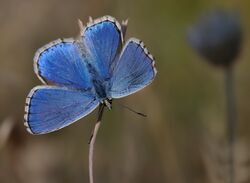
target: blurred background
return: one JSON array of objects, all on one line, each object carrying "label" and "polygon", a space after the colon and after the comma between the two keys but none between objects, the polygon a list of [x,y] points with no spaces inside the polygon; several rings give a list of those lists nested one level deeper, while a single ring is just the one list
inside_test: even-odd
[{"label": "blurred background", "polygon": [[187,30],[198,18],[202,14],[216,8],[235,9],[240,12],[244,35],[243,48],[235,66],[235,75],[238,119],[237,124],[237,137],[235,153],[237,182],[250,182],[250,153],[249,149],[250,141],[250,110],[249,106],[250,98],[250,61],[250,24],[249,20],[250,12],[250,1],[246,0],[155,0],[139,1],[129,0],[124,1],[106,0],[74,0],[70,1],[54,0],[0,0],[0,7],[0,138],[0,183],[65,183],[72,182],[79,183],[88,182],[88,141],[95,123],[97,111],[64,129],[47,135],[34,136],[27,133],[23,124],[23,120],[25,99],[30,90],[37,85],[41,85],[33,70],[33,57],[36,50],[49,42],[58,38],[73,37],[79,35],[78,18],[86,23],[89,16],[96,18],[107,14],[116,17],[119,21],[129,18],[126,40],[132,36],[143,40],[149,50],[155,57],[158,74],[154,82],[142,91],[118,101],[148,115],[146,119],[132,113],[121,107],[114,100],[113,111],[105,111],[101,127],[96,141],[94,159],[94,175],[97,183],[149,183],[156,182],[187,183],[224,182],[226,162],[225,129],[225,113],[224,76],[221,69],[213,67],[196,54],[187,42]]}]

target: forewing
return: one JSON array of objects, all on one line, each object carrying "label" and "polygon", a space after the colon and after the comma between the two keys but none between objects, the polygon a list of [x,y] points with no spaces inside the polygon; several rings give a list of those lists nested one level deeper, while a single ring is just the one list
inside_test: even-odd
[{"label": "forewing", "polygon": [[112,17],[108,16],[103,17],[95,20],[88,23],[86,27],[82,32],[82,36],[84,47],[88,52],[91,59],[90,63],[96,71],[95,76],[104,79],[109,79],[118,56],[122,45],[123,37],[120,24]]},{"label": "forewing", "polygon": [[71,124],[77,120],[85,116],[94,110],[98,106],[99,102],[95,95],[89,92],[82,92],[78,90],[69,90],[65,88],[48,86],[39,86],[32,89],[28,96],[26,100],[25,115],[25,124],[29,132],[33,134],[42,134],[51,132],[62,128]]},{"label": "forewing", "polygon": [[65,39],[63,40],[59,39],[52,42],[39,49],[36,54],[34,58],[34,68],[36,73],[42,82],[46,84],[53,84],[59,86],[64,86],[68,88],[81,89],[87,89],[92,87],[90,75],[88,71],[84,62],[84,57],[82,57],[80,53],[76,42],[72,39]]},{"label": "forewing", "polygon": [[155,77],[157,72],[154,66],[154,60],[142,42],[132,37],[125,45],[120,57],[114,70],[113,75],[111,79],[111,83],[110,96],[113,98],[120,98],[129,95],[138,91],[145,87],[151,83]]}]

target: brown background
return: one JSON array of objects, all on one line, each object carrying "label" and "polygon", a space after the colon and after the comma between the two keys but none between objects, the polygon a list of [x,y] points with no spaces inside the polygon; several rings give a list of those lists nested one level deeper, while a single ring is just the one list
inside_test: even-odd
[{"label": "brown background", "polygon": [[188,183],[223,182],[226,155],[224,143],[225,115],[224,77],[222,71],[211,66],[193,52],[187,43],[186,30],[197,19],[200,14],[218,7],[222,7],[230,9],[237,8],[240,12],[244,29],[244,43],[242,53],[235,67],[235,74],[238,116],[236,153],[237,165],[237,180],[246,180],[250,171],[249,165],[249,154],[250,110],[249,106],[250,100],[250,38],[250,1],[246,0],[236,1],[221,0],[219,4],[216,0],[125,0],[121,1],[109,0],[74,0],[70,1],[54,0],[0,0],[0,7],[0,179],[0,183],[45,183],[88,182],[88,142],[96,117],[96,111],[90,115],[70,126],[57,132],[40,136],[32,136],[27,133],[23,125],[23,119],[25,98],[31,88],[41,83],[33,72],[33,57],[36,50],[47,43],[58,38],[77,36],[79,32],[77,19],[87,22],[89,15],[95,18],[108,14],[114,16],[120,21],[129,17],[129,23],[126,39],[132,36],[143,40],[151,53],[155,56],[158,74],[153,84],[141,91],[118,101],[148,115],[146,119],[139,117],[118,106],[114,100],[114,110],[105,112],[103,122],[97,138],[94,164],[95,168],[94,174],[97,183],[151,183],[155,182]]}]

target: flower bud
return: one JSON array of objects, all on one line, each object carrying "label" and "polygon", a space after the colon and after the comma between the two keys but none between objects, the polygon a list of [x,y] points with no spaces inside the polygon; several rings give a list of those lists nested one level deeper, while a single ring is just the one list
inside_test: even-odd
[{"label": "flower bud", "polygon": [[226,66],[224,67],[230,66],[237,57],[241,46],[242,38],[242,29],[238,14],[236,12],[232,12],[220,10],[217,10],[201,17],[197,24],[193,25],[190,29],[188,33],[188,40],[190,44],[199,54],[212,63],[219,66]]}]

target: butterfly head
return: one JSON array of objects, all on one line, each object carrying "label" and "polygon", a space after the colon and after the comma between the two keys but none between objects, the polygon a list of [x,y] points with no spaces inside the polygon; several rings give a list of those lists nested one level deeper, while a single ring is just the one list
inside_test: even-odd
[{"label": "butterfly head", "polygon": [[105,99],[103,100],[103,104],[110,110],[112,109],[112,99],[110,98]]}]

